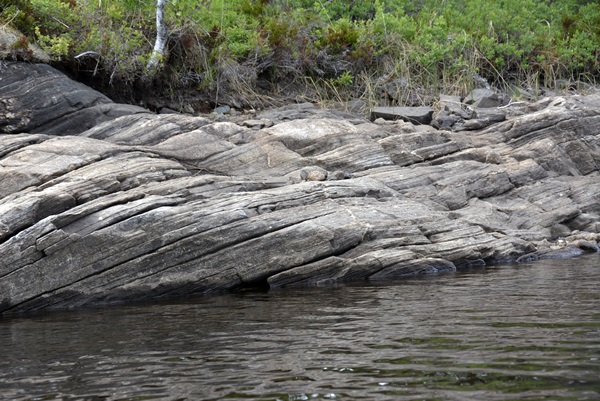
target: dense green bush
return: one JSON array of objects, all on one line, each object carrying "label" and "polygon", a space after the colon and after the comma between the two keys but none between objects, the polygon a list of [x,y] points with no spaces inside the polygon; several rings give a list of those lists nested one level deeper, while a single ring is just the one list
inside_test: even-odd
[{"label": "dense green bush", "polygon": [[[392,0],[388,1],[304,0],[170,0],[166,8],[169,43],[164,58],[162,76],[173,88],[182,87],[216,90],[220,87],[234,90],[243,84],[252,89],[258,80],[271,82],[273,91],[278,82],[295,80],[316,86],[323,84],[338,96],[342,90],[355,96],[376,91],[377,86],[401,78],[413,88],[422,87],[433,93],[446,92],[462,93],[472,88],[474,75],[480,75],[493,84],[552,85],[560,78],[595,82],[600,76],[600,6],[596,0]],[[133,81],[143,78],[155,36],[155,1],[150,0],[0,0],[0,24],[11,24],[51,53],[55,60],[84,68],[93,68],[94,74],[103,74],[113,79]]]}]

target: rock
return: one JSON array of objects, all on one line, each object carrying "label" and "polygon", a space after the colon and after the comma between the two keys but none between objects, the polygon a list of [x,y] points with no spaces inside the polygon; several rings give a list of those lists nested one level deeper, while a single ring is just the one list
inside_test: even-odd
[{"label": "rock", "polygon": [[266,127],[267,128],[273,126],[273,122],[265,118],[258,120],[254,119],[250,120],[246,120],[242,122],[242,125],[253,129],[261,129]]},{"label": "rock", "polygon": [[0,72],[2,79],[2,91],[0,101],[0,133],[19,133],[23,132],[56,135],[75,135],[102,122],[114,119],[120,116],[138,113],[147,113],[148,111],[136,106],[115,104],[102,94],[74,81],[65,79],[64,75],[47,65],[41,64],[6,63]]},{"label": "rock", "polygon": [[462,103],[459,96],[450,96],[441,94],[438,102],[438,106],[432,117],[431,125],[437,129],[446,130],[451,130],[456,124],[462,124],[464,120],[472,118],[474,114],[474,112],[472,108]]},{"label": "rock", "polygon": [[230,114],[231,110],[232,110],[231,107],[227,105],[222,105],[224,106],[219,106],[214,109],[214,112],[218,114]]},{"label": "rock", "polygon": [[159,112],[159,114],[179,114],[179,112],[175,110],[171,109],[167,107],[162,107]]},{"label": "rock", "polygon": [[461,101],[459,96],[450,96],[441,94],[439,101],[439,108],[462,119],[469,119],[473,118],[474,110],[470,107],[463,103]]},{"label": "rock", "polygon": [[470,118],[484,119],[492,123],[502,122],[502,121],[506,120],[506,113],[504,109],[496,108],[477,108],[473,110],[473,113]]},{"label": "rock", "polygon": [[[29,42],[25,36],[20,32],[12,28],[6,24],[2,24],[0,27],[0,60],[10,59],[17,59],[35,62],[49,63],[51,60],[50,56],[37,45]],[[2,66],[2,62],[0,61],[0,69]],[[23,40],[22,44],[18,43]]]},{"label": "rock", "polygon": [[383,118],[385,120],[401,120],[413,123],[414,124],[428,124],[432,121],[433,109],[429,107],[376,107],[371,110],[371,120],[374,121],[379,118]]},{"label": "rock", "polygon": [[[503,117],[494,109],[475,108],[472,119],[469,109],[448,100],[445,110],[465,122],[485,119],[491,125],[471,131],[450,131],[399,121],[379,125],[346,113],[299,104],[258,113],[256,120],[269,119],[274,125],[256,126],[181,114],[155,114],[133,106],[118,105],[94,91],[72,81],[48,66],[9,62],[0,72],[0,314],[156,300],[227,291],[259,285],[278,287],[325,285],[354,280],[390,280],[417,274],[432,274],[484,267],[491,263],[574,257],[585,252],[597,252],[600,239],[600,94],[542,99]],[[30,95],[32,90],[45,94],[45,98]]]},{"label": "rock", "polygon": [[500,94],[491,89],[477,88],[472,91],[471,94],[466,97],[464,101],[467,104],[471,105],[475,108],[489,108],[502,106],[508,103],[508,100],[505,95]]},{"label": "rock", "polygon": [[451,127],[455,130],[477,130],[485,128],[495,123],[503,121],[506,119],[506,115],[504,111],[500,109],[494,108],[487,109],[483,108],[473,109],[473,114],[470,119],[462,121],[461,123],[455,124]]},{"label": "rock", "polygon": [[[489,98],[480,98],[479,104],[484,104],[484,109],[481,107],[473,107],[461,102],[459,96],[454,96],[440,95],[437,109],[434,113],[431,125],[438,129],[457,131],[466,131],[483,129],[495,123],[506,120],[506,112],[502,108],[485,106],[490,102]],[[478,89],[472,93],[483,95],[479,92],[491,93],[496,97],[496,93],[490,90]],[[466,103],[473,99],[467,98]]]},{"label": "rock", "polygon": [[325,170],[317,166],[312,166],[314,167],[309,167],[302,169],[301,174],[301,179],[307,181],[324,181],[328,178],[328,174],[327,170]]}]

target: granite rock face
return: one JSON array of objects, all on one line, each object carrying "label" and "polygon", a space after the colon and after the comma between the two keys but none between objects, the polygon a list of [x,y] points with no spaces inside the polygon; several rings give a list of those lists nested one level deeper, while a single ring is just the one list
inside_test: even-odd
[{"label": "granite rock face", "polygon": [[600,232],[600,95],[545,99],[483,129],[455,132],[399,121],[381,126],[360,118],[304,105],[293,105],[257,116],[274,124],[264,128],[177,114],[154,114],[133,106],[121,105],[41,64],[9,63],[0,72],[0,313],[70,308],[213,293],[257,285],[276,287],[322,285],[353,280],[388,280],[418,274],[428,274],[497,263],[572,256],[597,251]]}]

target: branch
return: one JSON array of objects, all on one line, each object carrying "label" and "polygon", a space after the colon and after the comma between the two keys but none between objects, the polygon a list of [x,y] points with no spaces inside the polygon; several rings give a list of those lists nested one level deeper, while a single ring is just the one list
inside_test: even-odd
[{"label": "branch", "polygon": [[94,51],[86,51],[74,57],[76,59],[78,59],[85,56],[92,56],[101,58],[102,56],[98,53]]}]

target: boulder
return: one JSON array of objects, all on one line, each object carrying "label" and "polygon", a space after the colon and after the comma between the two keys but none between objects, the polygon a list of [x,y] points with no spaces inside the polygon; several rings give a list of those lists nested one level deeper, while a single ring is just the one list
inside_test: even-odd
[{"label": "boulder", "polygon": [[[357,117],[304,104],[260,112],[256,120],[267,119],[274,125],[258,126],[180,114],[155,114],[135,107],[115,104],[102,95],[71,80],[47,66],[9,62],[0,75],[0,314],[82,307],[210,294],[257,286],[281,287],[323,285],[355,280],[388,280],[419,274],[438,274],[503,262],[528,262],[545,258],[574,257],[585,252],[598,252],[600,236],[600,94],[543,99],[517,114],[488,118],[490,125],[475,131],[448,131],[402,121],[378,125]],[[31,97],[32,90],[45,95]]]}]

